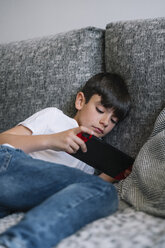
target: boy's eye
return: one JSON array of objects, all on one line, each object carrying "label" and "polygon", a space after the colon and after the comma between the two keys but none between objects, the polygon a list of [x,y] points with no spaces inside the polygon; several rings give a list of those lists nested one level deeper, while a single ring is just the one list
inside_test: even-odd
[{"label": "boy's eye", "polygon": [[116,125],[118,121],[115,119],[111,118],[111,122]]},{"label": "boy's eye", "polygon": [[104,113],[102,110],[97,107],[96,108],[97,112],[100,113]]}]

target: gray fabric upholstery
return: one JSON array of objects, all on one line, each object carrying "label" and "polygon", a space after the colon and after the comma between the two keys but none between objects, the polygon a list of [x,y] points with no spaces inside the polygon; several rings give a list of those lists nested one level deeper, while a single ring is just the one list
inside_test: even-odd
[{"label": "gray fabric upholstery", "polygon": [[88,78],[97,73],[104,71],[104,31],[100,29],[90,27],[59,34],[54,36],[46,37],[30,40],[0,45],[0,90],[1,94],[0,101],[0,132],[11,127],[40,109],[50,106],[55,106],[63,110],[68,114],[74,114],[71,110],[75,107],[72,105],[74,96],[77,91],[85,82]]},{"label": "gray fabric upholstery", "polygon": [[163,218],[156,218],[143,212],[137,212],[131,208],[127,208],[118,212],[105,218],[101,219],[89,224],[84,228],[83,228],[75,234],[62,241],[56,248],[104,248],[165,248],[165,222]]},{"label": "gray fabric upholstery", "polygon": [[129,117],[114,130],[107,138],[110,143],[133,156],[136,155],[152,131],[153,125],[157,115],[165,105],[165,18],[159,18],[155,19],[120,22],[107,24],[105,38],[105,55],[106,71],[118,73],[125,79],[132,97],[132,108]]},{"label": "gray fabric upholstery", "polygon": [[[57,246],[51,248],[54,248],[104,248],[165,248],[165,222],[163,218],[158,218],[140,211],[136,211],[130,207],[125,207],[123,203],[122,203],[119,210],[114,214],[107,217],[95,221],[89,224],[74,234],[60,242]],[[13,214],[4,218],[0,222],[0,233],[4,232],[8,228],[16,224],[24,217],[24,213],[18,214]]]},{"label": "gray fabric upholstery", "polygon": [[119,183],[118,187],[120,194],[121,198],[133,206],[135,209],[146,212],[153,215],[165,217],[165,171],[165,107],[158,117],[155,124],[153,132],[147,142],[143,146],[140,151],[137,157],[133,166],[133,170],[131,174],[124,180]]}]

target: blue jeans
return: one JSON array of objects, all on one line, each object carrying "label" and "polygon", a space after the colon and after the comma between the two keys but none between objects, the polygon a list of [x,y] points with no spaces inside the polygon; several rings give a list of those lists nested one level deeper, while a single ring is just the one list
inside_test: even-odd
[{"label": "blue jeans", "polygon": [[16,225],[0,235],[0,243],[10,248],[49,248],[55,245],[64,238],[72,234],[90,222],[114,213],[117,209],[118,203],[117,193],[113,185],[94,175],[87,174],[82,171],[59,164],[52,163],[34,159],[20,150],[7,147],[8,146],[0,146],[0,218],[14,212],[21,211],[26,212],[24,218]]}]

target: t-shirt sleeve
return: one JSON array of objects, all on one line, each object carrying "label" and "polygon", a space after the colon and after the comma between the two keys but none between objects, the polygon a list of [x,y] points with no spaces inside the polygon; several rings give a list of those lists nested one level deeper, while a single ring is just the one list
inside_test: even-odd
[{"label": "t-shirt sleeve", "polygon": [[49,107],[51,108],[46,108],[38,112],[37,112],[28,118],[18,124],[18,125],[22,125],[26,127],[32,131],[33,135],[45,134],[45,132],[48,128],[49,123],[51,119],[56,117],[56,113],[58,116],[58,110],[55,108]]}]

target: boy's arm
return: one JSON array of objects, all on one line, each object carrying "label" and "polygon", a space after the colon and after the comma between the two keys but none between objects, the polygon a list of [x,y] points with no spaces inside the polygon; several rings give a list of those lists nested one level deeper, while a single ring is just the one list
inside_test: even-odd
[{"label": "boy's arm", "polygon": [[[99,177],[108,182],[111,182],[112,183],[116,181],[116,179],[104,173],[101,173],[99,176]],[[124,172],[124,179],[125,177],[126,179],[127,175],[128,177],[131,172],[131,170],[130,169],[126,169]]]},{"label": "boy's arm", "polygon": [[31,130],[23,126],[17,126],[15,127],[10,129],[0,134],[0,144],[4,144],[7,143],[17,148],[21,149],[27,153],[33,152],[34,151],[43,150],[45,145],[46,136],[44,140],[43,137],[43,135],[32,136],[32,134]]},{"label": "boy's arm", "polygon": [[20,125],[6,131],[0,134],[0,144],[4,144],[7,143],[15,147],[16,148],[22,149],[23,151],[27,153],[49,149],[55,150],[58,151],[65,151],[69,153],[73,153],[76,152],[80,147],[84,153],[85,151],[86,153],[86,147],[85,143],[76,135],[80,132],[85,132],[91,134],[93,134],[91,130],[85,127],[79,127],[75,128],[65,131],[53,134],[45,135],[32,135],[32,134],[31,130],[25,127]]},{"label": "boy's arm", "polygon": [[108,182],[109,182],[113,183],[115,180],[115,178],[113,178],[104,173],[101,173],[99,176],[99,177]]}]

